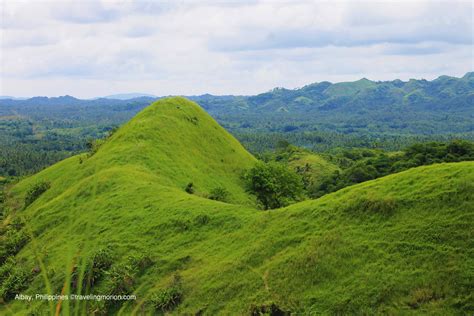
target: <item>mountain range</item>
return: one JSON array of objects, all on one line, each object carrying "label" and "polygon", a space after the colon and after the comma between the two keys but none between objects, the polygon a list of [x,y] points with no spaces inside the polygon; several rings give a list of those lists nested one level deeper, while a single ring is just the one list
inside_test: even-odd
[{"label": "mountain range", "polygon": [[[282,132],[323,130],[345,133],[372,132],[394,134],[420,134],[424,135],[458,133],[473,133],[474,105],[474,73],[470,72],[460,78],[443,76],[431,81],[414,79],[404,82],[400,80],[375,82],[364,78],[354,82],[333,83],[327,82],[314,83],[295,90],[276,88],[271,91],[253,96],[216,96],[208,94],[188,97],[199,104],[222,124],[232,132],[253,130],[278,131]],[[16,100],[6,99],[0,100],[0,115],[7,116],[15,113],[27,117],[45,118],[60,117],[73,111],[96,123],[100,123],[104,119],[119,125],[158,98],[146,95],[126,94],[91,100],[82,100],[69,96],[48,98],[44,97],[36,97],[25,100]],[[86,107],[88,113],[81,113]]]},{"label": "mountain range", "polygon": [[[260,153],[275,148],[278,141],[284,139],[296,145],[319,151],[331,150],[337,147],[365,147],[401,150],[407,145],[421,141],[459,139],[474,140],[474,73],[470,72],[460,78],[441,76],[434,80],[410,80],[405,82],[400,80],[377,82],[364,79],[353,82],[334,83],[325,82],[315,83],[293,90],[281,88],[253,96],[216,96],[208,94],[188,97],[200,105],[227,130],[239,139],[247,149],[254,153]],[[39,170],[45,166],[85,149],[88,140],[103,137],[110,130],[123,124],[151,103],[160,98],[145,96],[122,100],[103,98],[83,100],[68,96],[55,97],[36,97],[25,100],[0,99],[0,144],[3,150],[0,154],[0,175],[21,174]]]}]

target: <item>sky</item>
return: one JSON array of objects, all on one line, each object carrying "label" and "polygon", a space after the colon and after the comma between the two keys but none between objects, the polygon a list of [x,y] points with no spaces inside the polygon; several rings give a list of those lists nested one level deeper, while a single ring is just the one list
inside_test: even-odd
[{"label": "sky", "polygon": [[119,93],[142,92],[156,95],[239,94],[249,95],[264,92],[276,87],[297,88],[315,82],[327,81],[336,82],[357,80],[364,77],[372,80],[415,79],[433,79],[441,75],[460,76],[474,69],[473,44],[473,1],[336,1],[244,1],[111,1],[88,0],[78,1],[42,1],[0,0],[0,94],[21,97],[72,95],[83,99]]}]

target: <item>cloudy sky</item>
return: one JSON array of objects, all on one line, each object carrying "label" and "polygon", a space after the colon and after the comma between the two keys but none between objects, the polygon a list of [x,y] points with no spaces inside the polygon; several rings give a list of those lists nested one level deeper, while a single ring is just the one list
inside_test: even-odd
[{"label": "cloudy sky", "polygon": [[335,82],[356,80],[364,77],[374,80],[384,80],[418,78],[432,79],[444,74],[458,77],[474,69],[473,46],[473,1],[247,1],[92,1],[41,1],[1,0],[0,34],[0,95],[29,96],[39,95],[54,96],[69,94],[78,97],[86,98],[118,93],[141,92],[163,95],[212,93],[217,94],[253,94],[266,91],[274,87],[294,88],[325,80]]}]

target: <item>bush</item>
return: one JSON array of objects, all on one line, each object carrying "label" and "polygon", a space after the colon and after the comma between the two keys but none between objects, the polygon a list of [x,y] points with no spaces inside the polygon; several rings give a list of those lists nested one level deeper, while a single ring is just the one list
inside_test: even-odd
[{"label": "bush", "polygon": [[230,194],[225,188],[220,187],[216,187],[210,192],[209,199],[223,202],[227,202]]},{"label": "bush", "polygon": [[190,194],[193,194],[194,192],[194,190],[193,183],[191,182],[187,184],[185,188],[185,191]]},{"label": "bush", "polygon": [[[108,247],[99,250],[93,255],[92,260],[87,266],[88,266],[85,271],[85,275],[82,276],[82,288],[85,289],[88,287],[92,287],[103,277],[113,264],[113,255],[111,249]],[[77,289],[81,281],[80,278],[80,268],[75,267],[72,273],[71,278],[71,288]]]},{"label": "bush", "polygon": [[362,166],[358,165],[358,166],[346,170],[344,175],[346,178],[348,183],[351,184],[359,183],[367,181],[373,179],[377,177],[377,173],[374,167],[370,166]]},{"label": "bush", "polygon": [[141,254],[143,255],[133,256],[129,257],[129,261],[132,266],[137,269],[138,272],[141,273],[143,272],[154,264],[154,261],[147,255],[145,255]]},{"label": "bush", "polygon": [[281,164],[273,162],[266,163],[262,162],[258,162],[255,166],[244,174],[244,178],[248,191],[256,195],[258,201],[262,204],[264,209],[271,209],[285,206],[292,202],[300,199],[303,194],[303,183],[301,177],[293,171]]},{"label": "bush", "polygon": [[48,182],[43,181],[38,183],[34,185],[27,191],[25,199],[25,207],[26,207],[33,203],[36,199],[50,188],[50,183]]},{"label": "bush", "polygon": [[142,273],[153,264],[153,262],[150,257],[143,255],[131,256],[127,258],[126,262],[115,265],[109,270],[104,272],[106,276],[105,281],[105,293],[109,295],[121,295],[132,294],[136,277]]},{"label": "bush", "polygon": [[23,229],[24,224],[18,217],[14,217],[11,222],[0,230],[0,264],[3,264],[8,258],[17,254],[26,244],[30,240],[28,235]]},{"label": "bush", "polygon": [[87,141],[86,146],[89,152],[88,153],[88,157],[90,157],[94,155],[100,148],[105,142],[105,139],[91,139]]},{"label": "bush", "polygon": [[165,289],[161,290],[153,295],[151,299],[151,302],[155,309],[160,310],[163,312],[169,311],[175,308],[182,300],[182,296],[181,279],[179,275],[175,275],[172,282],[170,286]]},{"label": "bush", "polygon": [[135,282],[135,276],[138,271],[136,269],[132,264],[128,263],[123,263],[115,266],[106,273],[107,277],[105,281],[106,285],[106,289],[104,292],[109,295],[126,295],[132,293]]},{"label": "bush", "polygon": [[16,265],[15,259],[14,257],[10,257],[5,260],[0,267],[0,284],[4,284],[3,283],[9,276],[14,269]]},{"label": "bush", "polygon": [[12,260],[10,260],[0,268],[0,277],[2,281],[0,289],[0,295],[5,301],[9,301],[13,299],[16,294],[20,293],[28,287],[31,281],[32,277],[32,273],[26,268],[22,265],[18,264]]},{"label": "bush", "polygon": [[110,247],[106,247],[106,248],[101,249],[94,254],[93,259],[93,268],[94,268],[101,271],[106,271],[113,263],[113,255],[112,251]]},{"label": "bush", "polygon": [[9,257],[16,255],[26,244],[29,240],[29,237],[23,230],[19,231],[12,227],[6,231],[5,235],[1,236],[0,251],[0,264],[3,264],[7,259]]}]

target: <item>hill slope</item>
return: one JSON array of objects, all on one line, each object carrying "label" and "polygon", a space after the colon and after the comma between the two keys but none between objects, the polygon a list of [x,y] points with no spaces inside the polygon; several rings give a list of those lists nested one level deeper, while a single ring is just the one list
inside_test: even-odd
[{"label": "hill slope", "polygon": [[277,150],[273,158],[276,161],[282,162],[286,163],[289,167],[302,176],[306,188],[307,187],[318,187],[323,182],[325,178],[331,176],[336,171],[341,170],[338,166],[330,161],[325,157],[305,149],[290,145],[285,148]]},{"label": "hill slope", "polygon": [[[81,156],[70,158],[24,181],[17,186],[19,192],[39,179],[45,179],[52,182],[51,195],[57,195],[60,191],[75,185],[85,178],[114,170],[130,175],[142,173],[155,176],[158,184],[183,190],[188,183],[192,183],[198,194],[206,194],[216,187],[222,187],[231,192],[231,201],[249,204],[249,198],[242,188],[241,173],[256,161],[240,144],[197,105],[183,98],[171,98],[158,101],[144,110],[110,137],[92,157]],[[55,180],[62,182],[55,186]]]},{"label": "hill slope", "polygon": [[[21,231],[33,233],[33,237],[12,260],[27,271],[46,271],[34,273],[21,293],[46,293],[45,280],[49,281],[51,293],[74,292],[69,276],[73,266],[92,259],[99,249],[110,247],[106,256],[114,262],[97,280],[92,289],[92,293],[105,294],[130,288],[138,299],[118,306],[103,302],[78,305],[64,301],[61,307],[66,314],[70,311],[136,312],[141,311],[153,312],[163,297],[175,297],[169,311],[178,314],[242,314],[279,309],[299,313],[340,313],[345,314],[419,312],[445,314],[468,313],[473,311],[472,286],[474,259],[472,239],[474,207],[474,163],[468,162],[420,167],[344,189],[316,200],[299,203],[283,209],[264,212],[250,207],[251,200],[240,186],[239,172],[253,164],[255,159],[197,106],[181,98],[173,98],[159,101],[144,111],[117,132],[90,158],[71,157],[16,185],[10,190],[9,206],[17,210],[6,219],[5,225],[15,216],[23,218],[26,222]],[[250,203],[246,206],[217,202],[184,192],[183,186],[191,180],[202,195],[216,186],[227,187],[236,203]],[[57,303],[11,301],[1,310],[12,315],[29,311],[54,311]],[[32,184],[46,180],[52,187],[22,211],[24,197]],[[7,278],[19,277],[14,269]],[[134,265],[140,255],[148,258]]]}]

